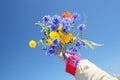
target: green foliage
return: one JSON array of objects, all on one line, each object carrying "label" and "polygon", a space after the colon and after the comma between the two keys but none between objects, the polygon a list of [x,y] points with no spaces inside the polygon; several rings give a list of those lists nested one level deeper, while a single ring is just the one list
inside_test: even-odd
[{"label": "green foliage", "polygon": [[87,40],[82,40],[84,43],[85,44],[85,48],[91,47],[89,48],[93,49],[98,46],[102,46],[104,44],[98,44],[94,42]]}]

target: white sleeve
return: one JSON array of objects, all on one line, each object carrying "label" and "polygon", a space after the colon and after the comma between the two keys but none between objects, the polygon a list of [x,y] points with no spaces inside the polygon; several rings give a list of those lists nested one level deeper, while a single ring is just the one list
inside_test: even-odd
[{"label": "white sleeve", "polygon": [[113,77],[109,74],[99,68],[92,63],[86,59],[82,60],[81,60],[78,65],[77,68],[75,75],[75,79],[78,80],[117,80],[117,79]]}]

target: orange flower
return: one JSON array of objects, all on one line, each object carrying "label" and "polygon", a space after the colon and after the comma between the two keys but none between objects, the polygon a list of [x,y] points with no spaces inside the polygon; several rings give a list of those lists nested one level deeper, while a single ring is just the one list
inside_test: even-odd
[{"label": "orange flower", "polygon": [[72,22],[73,20],[71,13],[69,11],[65,11],[62,15],[63,18],[69,18]]}]

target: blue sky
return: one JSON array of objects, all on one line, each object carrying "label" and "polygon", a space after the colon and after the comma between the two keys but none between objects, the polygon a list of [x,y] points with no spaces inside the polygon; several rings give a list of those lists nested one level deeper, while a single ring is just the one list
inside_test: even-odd
[{"label": "blue sky", "polygon": [[88,26],[83,38],[86,39],[94,41],[99,43],[103,43],[105,45],[104,46],[96,48],[95,50],[87,49],[89,50],[81,49],[81,54],[82,58],[86,58],[88,59],[102,69],[113,75],[119,73],[120,73],[120,46],[120,37],[119,33],[120,27],[120,4],[119,6],[120,1],[118,0],[58,0],[7,0],[4,0],[0,1],[0,28],[1,26],[0,33],[0,37],[1,35],[0,42],[0,80],[53,80],[74,80],[74,77],[64,72],[65,67],[65,63],[64,63],[59,59],[55,56],[50,57],[46,56],[45,57],[45,52],[44,52],[38,47],[35,49],[30,49],[28,45],[29,40],[34,39],[34,40],[38,40],[42,37],[40,32],[40,28],[38,28],[33,24],[39,20],[41,20],[44,15],[48,15],[61,14],[64,10],[68,10],[72,12],[77,12],[81,14],[82,18],[80,22],[82,22],[82,21],[84,14],[86,14],[88,18],[87,20]]}]

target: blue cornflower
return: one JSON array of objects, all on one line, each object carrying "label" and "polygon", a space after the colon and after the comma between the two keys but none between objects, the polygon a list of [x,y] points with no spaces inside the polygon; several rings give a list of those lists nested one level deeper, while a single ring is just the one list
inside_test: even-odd
[{"label": "blue cornflower", "polygon": [[82,48],[84,45],[82,41],[78,40],[76,41],[76,45],[78,48]]},{"label": "blue cornflower", "polygon": [[66,26],[71,26],[71,20],[68,18],[64,18],[62,21],[63,27]]},{"label": "blue cornflower", "polygon": [[51,18],[49,15],[48,16],[44,16],[43,19],[43,23],[48,24],[50,24],[52,19]]},{"label": "blue cornflower", "polygon": [[85,30],[86,30],[86,25],[84,24],[80,24],[78,27],[78,31],[81,32]]},{"label": "blue cornflower", "polygon": [[80,19],[80,15],[76,12],[77,13],[73,13],[72,16],[74,20]]},{"label": "blue cornflower", "polygon": [[62,32],[66,34],[69,32],[70,32],[70,27],[68,26],[64,26]]},{"label": "blue cornflower", "polygon": [[62,32],[66,34],[70,31],[71,22],[69,18],[65,18],[64,20],[63,18],[62,25],[63,23],[63,28]]},{"label": "blue cornflower", "polygon": [[51,31],[57,31],[58,29],[58,25],[56,24],[52,24],[50,28]]},{"label": "blue cornflower", "polygon": [[52,55],[57,53],[57,47],[53,45],[52,45],[48,48],[47,53],[47,55],[49,56],[53,56]]},{"label": "blue cornflower", "polygon": [[54,43],[52,44],[58,47],[60,43],[60,40],[59,39],[54,39],[52,42]]},{"label": "blue cornflower", "polygon": [[54,15],[52,19],[52,20],[54,24],[58,24],[61,23],[62,19],[62,17],[58,15]]}]

